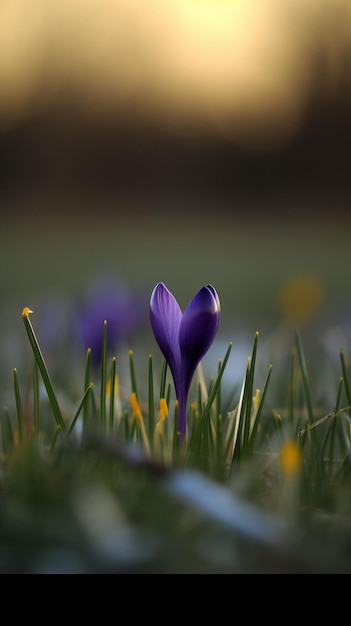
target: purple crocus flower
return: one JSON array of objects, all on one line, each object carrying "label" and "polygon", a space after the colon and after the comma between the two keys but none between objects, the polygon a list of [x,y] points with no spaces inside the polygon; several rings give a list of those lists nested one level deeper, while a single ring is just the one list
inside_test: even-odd
[{"label": "purple crocus flower", "polygon": [[178,405],[180,440],[183,440],[186,430],[186,411],[188,394],[191,382],[197,366],[211,345],[218,329],[220,310],[220,302],[217,294],[213,286],[209,285],[202,287],[188,305],[183,314],[178,303],[172,294],[162,282],[156,285],[152,293],[150,303],[150,319],[153,332],[157,342],[170,368],[173,377]]},{"label": "purple crocus flower", "polygon": [[96,366],[100,365],[103,334],[103,326],[105,319],[107,322],[107,345],[108,353],[111,354],[123,341],[127,340],[131,332],[136,330],[147,318],[147,309],[144,296],[132,291],[127,285],[113,277],[106,276],[98,278],[92,282],[83,299],[75,307],[73,318],[73,327],[75,339],[86,349],[91,348],[92,363]]}]

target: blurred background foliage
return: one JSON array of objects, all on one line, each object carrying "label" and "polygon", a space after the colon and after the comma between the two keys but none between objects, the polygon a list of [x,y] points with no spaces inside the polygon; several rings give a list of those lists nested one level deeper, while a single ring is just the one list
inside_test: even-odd
[{"label": "blurred background foliage", "polygon": [[[248,330],[250,347],[254,331],[270,332],[296,308],[281,291],[295,279],[314,280],[323,296],[318,295],[314,314],[305,316],[319,330],[318,321],[343,324],[342,337],[348,334],[350,275],[348,266],[350,189],[351,6],[347,0],[302,1],[298,0],[178,0],[153,0],[146,4],[131,0],[74,0],[46,1],[0,0],[0,180],[2,220],[0,235],[0,275],[3,327],[20,316],[23,306],[34,308],[41,296],[54,307],[58,297],[82,297],[95,275],[115,274],[149,294],[156,282],[163,279],[184,306],[203,283],[212,282],[220,295],[223,313],[220,331],[232,341],[232,332]],[[304,285],[290,296],[301,303],[307,299]]]},{"label": "blurred background foliage", "polygon": [[34,306],[38,296],[82,295],[94,276],[113,272],[149,293],[158,280],[165,281],[184,306],[203,283],[214,282],[222,301],[222,331],[250,329],[250,341],[255,331],[272,330],[285,314],[280,305],[280,289],[297,274],[313,275],[324,291],[323,310],[329,316],[342,309],[347,320],[350,284],[348,261],[350,186],[351,7],[347,0],[300,1],[242,0],[153,0],[149,2],[106,0],[44,1],[0,0],[0,178],[2,221],[0,236],[0,286],[10,319],[15,319],[25,305]]}]

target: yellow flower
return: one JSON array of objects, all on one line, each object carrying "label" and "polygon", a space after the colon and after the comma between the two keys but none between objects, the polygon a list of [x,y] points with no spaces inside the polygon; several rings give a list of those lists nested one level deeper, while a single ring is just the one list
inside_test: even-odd
[{"label": "yellow flower", "polygon": [[33,312],[29,307],[25,307],[22,312],[22,317],[27,318],[28,318],[30,313],[34,313]]},{"label": "yellow flower", "polygon": [[289,441],[285,442],[280,451],[280,464],[284,477],[293,477],[297,476],[300,472],[302,466],[303,458],[301,449],[298,444],[294,441]]},{"label": "yellow flower", "polygon": [[138,400],[135,392],[133,392],[130,397],[130,400],[133,412],[132,420],[136,421],[136,427],[139,434],[140,434],[141,440],[148,455],[151,453],[150,446],[142,414]]},{"label": "yellow flower", "polygon": [[292,276],[283,286],[279,295],[279,306],[284,315],[288,319],[295,325],[299,325],[302,323],[306,323],[314,319],[324,303],[324,290],[322,284],[316,277],[311,274],[303,274]]},{"label": "yellow flower", "polygon": [[139,403],[138,402],[135,392],[133,392],[130,397],[130,400],[133,412],[133,419],[137,421],[139,424],[142,423],[142,415]]},{"label": "yellow flower", "polygon": [[163,424],[168,414],[168,408],[166,400],[162,397],[160,400],[160,405],[159,418],[156,429],[158,435],[161,436],[163,435]]}]

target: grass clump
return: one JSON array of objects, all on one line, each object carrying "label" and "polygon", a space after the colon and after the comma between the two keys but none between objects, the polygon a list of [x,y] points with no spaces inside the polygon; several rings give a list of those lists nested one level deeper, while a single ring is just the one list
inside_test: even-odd
[{"label": "grass clump", "polygon": [[[47,573],[73,573],[160,572],[164,573],[345,572],[351,570],[351,535],[348,522],[351,511],[349,488],[351,473],[351,415],[350,364],[340,349],[340,370],[335,390],[326,385],[324,396],[314,402],[314,389],[300,334],[297,330],[288,368],[281,368],[274,379],[274,364],[266,364],[260,389],[257,385],[257,360],[259,333],[255,333],[242,384],[230,390],[222,381],[233,348],[230,342],[215,375],[207,380],[200,362],[192,385],[185,439],[179,440],[177,400],[167,363],[156,369],[152,355],[148,355],[145,379],[138,378],[133,350],[128,351],[129,390],[120,390],[118,361],[107,353],[108,323],[104,322],[100,369],[93,369],[90,349],[86,350],[79,397],[66,397],[63,409],[61,389],[57,392],[26,307],[22,315],[33,358],[31,373],[24,387],[17,368],[13,373],[14,402],[11,409],[4,407],[1,414],[0,571],[4,572]],[[67,367],[67,377],[78,376]]]}]

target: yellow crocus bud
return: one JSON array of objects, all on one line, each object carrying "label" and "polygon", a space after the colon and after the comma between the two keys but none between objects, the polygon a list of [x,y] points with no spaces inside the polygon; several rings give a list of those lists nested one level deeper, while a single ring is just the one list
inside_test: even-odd
[{"label": "yellow crocus bud", "polygon": [[160,404],[159,419],[157,424],[156,429],[158,435],[162,436],[163,432],[163,424],[168,414],[168,408],[166,400],[163,398],[160,399]]},{"label": "yellow crocus bud", "polygon": [[280,451],[280,465],[284,476],[288,478],[291,477],[295,477],[299,475],[302,466],[303,458],[301,449],[299,445],[294,441],[285,442]]}]

